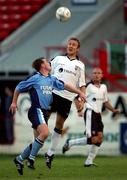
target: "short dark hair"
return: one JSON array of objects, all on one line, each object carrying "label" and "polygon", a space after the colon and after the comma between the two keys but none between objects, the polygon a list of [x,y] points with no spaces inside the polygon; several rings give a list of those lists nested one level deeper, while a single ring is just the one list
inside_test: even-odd
[{"label": "short dark hair", "polygon": [[79,39],[75,38],[77,37],[72,37],[68,40],[70,41],[71,40],[77,41],[78,45],[78,48],[80,48],[80,43]]},{"label": "short dark hair", "polygon": [[36,59],[35,59],[32,64],[32,67],[37,71],[39,71],[42,63],[44,62],[42,61],[46,58],[42,57],[41,57]]}]

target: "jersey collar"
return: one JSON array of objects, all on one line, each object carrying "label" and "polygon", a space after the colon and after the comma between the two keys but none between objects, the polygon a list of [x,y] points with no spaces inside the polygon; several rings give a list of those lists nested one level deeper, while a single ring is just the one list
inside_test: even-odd
[{"label": "jersey collar", "polygon": [[68,55],[67,54],[64,56],[68,56],[67,57],[70,61],[75,60],[79,60],[79,57],[77,55],[74,59],[70,59]]}]

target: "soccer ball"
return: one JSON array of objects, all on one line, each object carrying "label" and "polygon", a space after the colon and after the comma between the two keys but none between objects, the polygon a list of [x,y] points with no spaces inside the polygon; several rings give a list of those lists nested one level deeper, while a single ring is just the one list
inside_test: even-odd
[{"label": "soccer ball", "polygon": [[59,7],[56,11],[56,18],[60,21],[64,22],[69,20],[71,16],[71,11],[66,7]]}]

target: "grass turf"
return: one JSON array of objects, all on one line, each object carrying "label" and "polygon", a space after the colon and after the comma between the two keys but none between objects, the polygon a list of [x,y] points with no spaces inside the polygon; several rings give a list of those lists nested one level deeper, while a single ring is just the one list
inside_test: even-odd
[{"label": "grass turf", "polygon": [[99,155],[96,159],[96,163],[100,166],[96,167],[90,167],[85,168],[83,165],[84,161],[84,157],[82,156],[56,156],[53,162],[53,166],[51,170],[47,169],[46,165],[45,167],[45,162],[43,157],[37,157],[36,162],[35,164],[36,168],[35,170],[31,170],[26,167],[26,164],[24,168],[24,172],[23,176],[19,175],[13,162],[14,156],[5,155],[1,154],[0,157],[0,180],[6,180],[4,179],[15,180],[36,180],[40,179],[47,180],[126,180],[127,178],[127,157],[125,156],[113,157],[99,157]]}]

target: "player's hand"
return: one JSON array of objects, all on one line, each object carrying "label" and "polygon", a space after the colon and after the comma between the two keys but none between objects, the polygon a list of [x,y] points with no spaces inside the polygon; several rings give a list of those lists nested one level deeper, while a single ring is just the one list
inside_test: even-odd
[{"label": "player's hand", "polygon": [[10,106],[9,111],[10,112],[13,114],[18,110],[17,105],[16,103],[12,103]]},{"label": "player's hand", "polygon": [[114,108],[113,113],[121,113],[121,110],[119,109],[115,109]]},{"label": "player's hand", "polygon": [[84,102],[85,101],[81,100],[80,96],[79,98],[75,98],[74,103],[75,101],[75,105],[77,110],[78,116],[82,117],[84,113],[83,108],[84,110]]},{"label": "player's hand", "polygon": [[[82,101],[86,102],[86,97],[84,93],[82,92],[80,92],[78,100],[80,101]],[[81,99],[82,100],[80,100],[80,99]]]},{"label": "player's hand", "polygon": [[81,111],[84,107],[84,101],[81,100],[81,98],[77,98],[79,99],[75,98],[75,100],[74,100],[77,111]]}]

